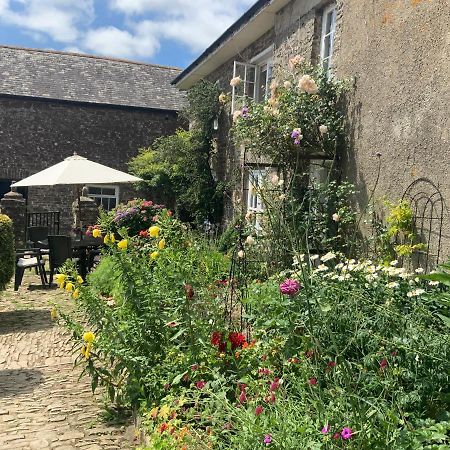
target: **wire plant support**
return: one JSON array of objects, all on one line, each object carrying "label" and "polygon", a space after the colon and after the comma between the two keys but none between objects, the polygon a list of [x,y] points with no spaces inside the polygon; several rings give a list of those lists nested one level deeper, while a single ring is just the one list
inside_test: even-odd
[{"label": "wire plant support", "polygon": [[440,189],[430,180],[426,178],[419,178],[410,184],[403,195],[402,200],[407,201],[410,205],[413,212],[413,221],[415,230],[420,242],[424,245],[423,249],[415,251],[413,258],[413,265],[424,268],[426,272],[434,269],[440,262],[442,241],[442,234],[444,219],[444,200]]}]

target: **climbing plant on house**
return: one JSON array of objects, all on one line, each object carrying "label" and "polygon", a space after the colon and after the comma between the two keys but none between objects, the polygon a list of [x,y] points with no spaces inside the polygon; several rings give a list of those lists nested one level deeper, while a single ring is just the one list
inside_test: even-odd
[{"label": "climbing plant on house", "polygon": [[174,209],[181,220],[201,224],[206,219],[212,222],[219,222],[222,214],[222,186],[213,179],[209,162],[212,146],[213,122],[219,111],[218,89],[215,85],[202,80],[188,92],[188,105],[182,115],[190,125],[189,131],[179,129],[175,134],[157,139],[151,147],[142,149],[138,156],[132,159],[129,164],[131,171],[145,180],[145,185],[152,197]]}]

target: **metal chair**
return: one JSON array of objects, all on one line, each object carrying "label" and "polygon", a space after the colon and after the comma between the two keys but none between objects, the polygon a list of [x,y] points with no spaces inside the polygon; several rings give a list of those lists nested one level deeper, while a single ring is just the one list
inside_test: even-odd
[{"label": "metal chair", "polygon": [[48,235],[49,253],[49,284],[51,287],[53,280],[54,272],[66,262],[67,260],[72,258],[72,240],[70,236],[60,235]]},{"label": "metal chair", "polygon": [[31,249],[20,249],[16,251],[16,266],[15,275],[14,290],[17,291],[22,281],[25,269],[30,268],[36,268],[36,270],[40,276],[41,280],[43,286],[47,285],[47,279],[45,271],[45,262],[43,258],[41,253],[41,249],[37,248]]}]

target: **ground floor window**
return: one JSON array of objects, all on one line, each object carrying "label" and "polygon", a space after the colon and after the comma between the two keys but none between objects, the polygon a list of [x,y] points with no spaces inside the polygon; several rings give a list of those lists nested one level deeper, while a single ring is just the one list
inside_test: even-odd
[{"label": "ground floor window", "polygon": [[259,231],[261,228],[261,216],[264,211],[264,204],[262,196],[260,191],[266,174],[266,169],[248,169],[248,177],[247,210],[248,212],[253,214],[254,218],[254,225],[256,230]]},{"label": "ground floor window", "polygon": [[88,196],[93,199],[94,199],[97,205],[101,206],[107,211],[108,211],[116,207],[119,201],[119,186],[89,185],[88,188]]}]

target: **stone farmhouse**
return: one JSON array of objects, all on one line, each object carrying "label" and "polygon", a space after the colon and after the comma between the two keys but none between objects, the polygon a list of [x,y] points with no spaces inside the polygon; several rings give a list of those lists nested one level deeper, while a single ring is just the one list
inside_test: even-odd
[{"label": "stone farmhouse", "polygon": [[[450,128],[449,114],[450,96],[450,10],[447,0],[259,0],[237,21],[174,80],[175,86],[186,91],[201,78],[218,83],[222,91],[231,93],[230,79],[239,74],[248,88],[246,95],[256,102],[266,100],[271,80],[276,75],[277,67],[287,66],[289,58],[299,55],[316,64],[322,64],[332,75],[350,82],[351,88],[346,95],[345,110],[348,124],[346,152],[339,159],[340,177],[349,179],[357,186],[359,206],[364,207],[376,182],[379,159],[381,168],[376,197],[387,195],[393,200],[404,198],[411,200],[416,216],[416,224],[433,248],[430,252],[440,252],[440,258],[450,255],[450,233],[448,207],[450,200]],[[258,212],[263,206],[250,186],[260,175],[261,169],[242,159],[242,151],[229,144],[228,134],[233,108],[219,119],[217,145],[214,166],[218,179],[232,181],[237,168],[244,167],[245,172],[243,197],[248,209]],[[311,161],[311,172],[320,178],[320,161]],[[226,216],[231,217],[236,205],[229,201]],[[233,92],[232,104],[236,103],[237,92]]]},{"label": "stone farmhouse", "polygon": [[[0,198],[9,191],[11,182],[24,178],[61,161],[75,152],[94,161],[127,172],[127,161],[138,153],[139,148],[150,146],[155,138],[173,133],[181,124],[177,114],[185,105],[185,95],[169,83],[180,73],[179,69],[115,59],[51,51],[0,46]],[[72,187],[31,187],[21,192],[27,199],[28,211],[60,211],[60,232],[68,232],[72,225],[71,204],[75,197]],[[111,209],[120,201],[124,201],[134,196],[129,186],[95,186],[89,186],[90,196],[107,209]]]}]

